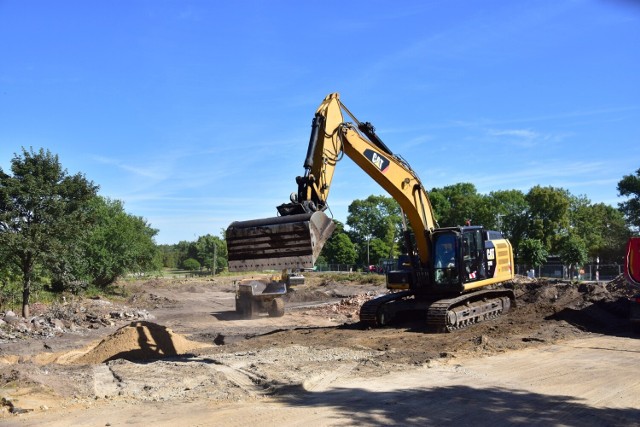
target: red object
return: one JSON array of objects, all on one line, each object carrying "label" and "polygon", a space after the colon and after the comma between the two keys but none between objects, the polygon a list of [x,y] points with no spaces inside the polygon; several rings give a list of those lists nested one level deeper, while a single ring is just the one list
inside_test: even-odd
[{"label": "red object", "polygon": [[640,237],[631,237],[628,242],[625,259],[625,266],[624,270],[626,279],[630,282],[636,285],[640,285]]}]

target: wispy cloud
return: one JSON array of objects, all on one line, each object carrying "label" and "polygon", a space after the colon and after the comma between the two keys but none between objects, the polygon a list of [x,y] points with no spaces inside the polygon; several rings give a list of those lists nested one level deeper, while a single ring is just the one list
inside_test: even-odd
[{"label": "wispy cloud", "polygon": [[117,159],[101,156],[93,155],[92,159],[99,163],[115,167],[137,176],[159,180],[165,179],[167,175],[161,168],[157,168],[146,166],[137,166],[129,164]]},{"label": "wispy cloud", "polygon": [[496,136],[504,136],[515,137],[530,140],[539,137],[539,133],[526,129],[512,129],[508,130],[489,130],[489,135]]}]

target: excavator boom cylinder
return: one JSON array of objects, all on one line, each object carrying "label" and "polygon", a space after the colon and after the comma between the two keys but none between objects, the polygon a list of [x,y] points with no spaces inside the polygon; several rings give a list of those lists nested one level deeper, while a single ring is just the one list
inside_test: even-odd
[{"label": "excavator boom cylinder", "polygon": [[334,222],[323,213],[319,212],[283,216],[245,221],[237,221],[230,224],[226,231],[226,238],[228,253],[229,271],[235,272],[250,271],[312,268],[321,251],[324,244],[331,235],[335,227]]}]

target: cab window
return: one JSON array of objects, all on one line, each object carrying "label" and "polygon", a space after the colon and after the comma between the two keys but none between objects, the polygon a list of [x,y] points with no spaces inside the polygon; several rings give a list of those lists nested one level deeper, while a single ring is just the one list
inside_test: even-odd
[{"label": "cab window", "polygon": [[471,230],[463,234],[462,243],[463,281],[468,282],[485,278],[484,257],[484,244],[480,230]]},{"label": "cab window", "polygon": [[437,285],[448,285],[459,282],[456,252],[457,252],[456,237],[454,234],[443,234],[438,236],[434,245],[434,261],[435,283]]}]

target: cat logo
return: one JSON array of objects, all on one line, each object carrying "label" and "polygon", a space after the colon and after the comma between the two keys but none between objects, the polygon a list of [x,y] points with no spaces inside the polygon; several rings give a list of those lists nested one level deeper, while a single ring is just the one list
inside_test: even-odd
[{"label": "cat logo", "polygon": [[364,152],[365,157],[369,159],[380,171],[384,173],[389,166],[390,162],[387,158],[376,152],[370,149],[366,149]]}]

